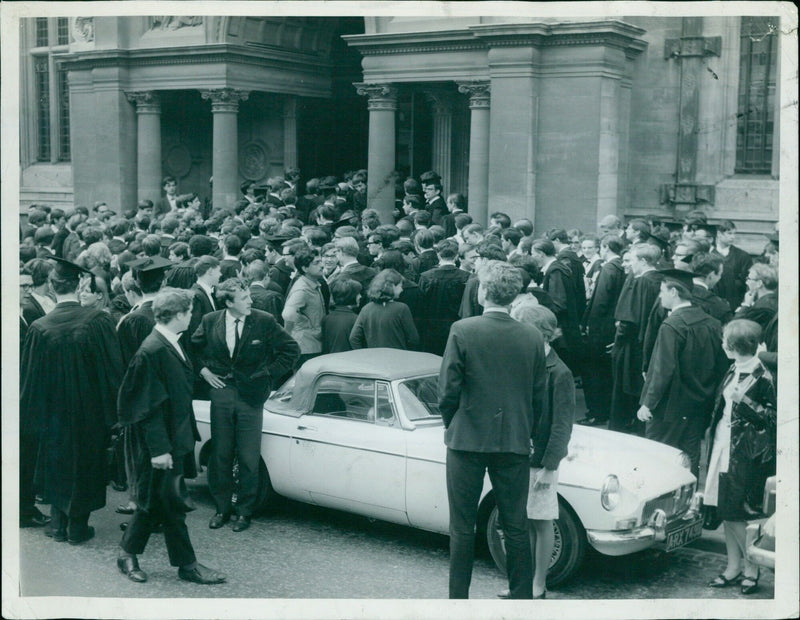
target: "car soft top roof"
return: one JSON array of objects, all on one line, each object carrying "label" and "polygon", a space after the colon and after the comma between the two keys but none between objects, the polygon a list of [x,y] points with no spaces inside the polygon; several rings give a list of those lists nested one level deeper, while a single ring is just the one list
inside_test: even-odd
[{"label": "car soft top roof", "polygon": [[308,360],[295,375],[291,397],[287,400],[271,398],[268,402],[269,409],[281,413],[295,416],[308,411],[311,407],[313,383],[320,374],[332,374],[344,376],[363,377],[390,381],[400,379],[439,374],[442,358],[433,354],[413,352],[389,348],[370,348],[319,356]]}]

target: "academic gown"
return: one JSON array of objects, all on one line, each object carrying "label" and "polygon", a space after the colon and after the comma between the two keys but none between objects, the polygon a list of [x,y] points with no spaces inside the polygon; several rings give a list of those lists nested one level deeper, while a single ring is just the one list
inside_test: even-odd
[{"label": "academic gown", "polygon": [[459,319],[459,310],[469,274],[453,265],[444,265],[422,273],[418,284],[421,295],[420,315],[418,323],[420,327],[419,333],[422,350],[439,355],[443,355],[451,325]]},{"label": "academic gown", "polygon": [[585,273],[583,262],[574,251],[568,248],[563,248],[557,255],[557,259],[569,267],[573,283],[576,309],[578,317],[582,316],[585,310],[586,302],[586,294],[584,277]]},{"label": "academic gown", "polygon": [[181,460],[185,478],[195,478],[197,473],[194,457],[194,443],[200,439],[192,407],[194,376],[192,364],[185,352],[186,360],[182,360],[174,346],[158,330],[153,330],[145,339],[130,362],[119,390],[118,407],[119,423],[125,427],[125,455],[131,477],[129,481],[132,495],[140,509],[148,510],[156,490],[150,459],[170,452],[174,461]]},{"label": "academic gown", "polygon": [[122,355],[123,366],[125,369],[144,340],[151,332],[155,324],[154,314],[152,308],[152,300],[147,300],[141,304],[138,308],[127,315],[121,320],[117,329],[117,333],[119,341],[119,345]]},{"label": "academic gown", "polygon": [[122,360],[112,317],[104,311],[84,308],[77,301],[59,302],[52,311],[29,326],[21,357],[20,422],[22,433],[41,433],[40,455],[37,467],[37,476],[44,494],[56,508],[70,515],[82,515],[103,507],[106,502],[106,451],[110,428],[116,421],[116,399],[122,373]]},{"label": "academic gown", "polygon": [[[581,341],[579,327],[580,316],[575,288],[575,280],[566,260],[562,261],[557,259],[548,266],[543,277],[542,287],[549,295],[555,308],[555,313],[559,326],[563,333],[562,337],[556,340],[553,345],[560,357],[575,375],[580,375],[580,362],[578,353],[581,347]],[[580,280],[582,284],[583,278],[581,270]]]}]

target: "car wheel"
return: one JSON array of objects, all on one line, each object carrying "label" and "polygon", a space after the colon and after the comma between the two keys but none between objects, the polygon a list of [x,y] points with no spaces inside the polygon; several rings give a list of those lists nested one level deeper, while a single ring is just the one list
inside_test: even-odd
[{"label": "car wheel", "polygon": [[[259,513],[268,511],[274,504],[275,499],[277,495],[272,486],[268,471],[263,459],[259,459],[259,475],[257,495],[254,512]],[[239,473],[238,461],[234,459],[233,471],[234,485],[234,490],[232,502],[235,506],[237,499],[239,483],[238,471]]]},{"label": "car wheel", "polygon": [[[585,531],[572,509],[559,497],[559,518],[554,523],[555,541],[547,578],[547,584],[552,587],[568,580],[575,574],[584,558],[587,544]],[[494,506],[488,518],[486,533],[488,546],[493,559],[500,570],[506,573],[506,556],[503,531],[500,525],[498,508]]]}]

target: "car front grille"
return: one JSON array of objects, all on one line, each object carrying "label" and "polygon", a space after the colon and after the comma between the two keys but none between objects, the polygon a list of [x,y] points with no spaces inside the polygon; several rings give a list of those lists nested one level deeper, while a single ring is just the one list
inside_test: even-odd
[{"label": "car front grille", "polygon": [[659,509],[663,511],[668,519],[681,514],[687,510],[690,504],[695,487],[695,483],[689,483],[679,488],[672,492],[666,493],[646,503],[642,515],[642,524],[646,524],[655,511]]}]

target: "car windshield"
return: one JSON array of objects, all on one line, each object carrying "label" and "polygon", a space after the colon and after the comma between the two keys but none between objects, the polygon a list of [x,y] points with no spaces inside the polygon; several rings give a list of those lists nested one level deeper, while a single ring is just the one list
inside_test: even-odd
[{"label": "car windshield", "polygon": [[412,422],[437,419],[441,417],[438,406],[438,375],[406,380],[399,384],[398,393],[407,417]]}]

